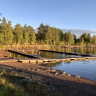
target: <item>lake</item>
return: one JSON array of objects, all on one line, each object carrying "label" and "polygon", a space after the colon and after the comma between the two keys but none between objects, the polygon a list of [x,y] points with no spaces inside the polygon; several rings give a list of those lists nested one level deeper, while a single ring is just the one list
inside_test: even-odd
[{"label": "lake", "polygon": [[82,77],[92,80],[96,81],[96,60],[87,60],[85,61],[76,61],[66,62],[56,63],[52,64],[54,63],[45,64],[44,66],[46,66],[54,69],[58,69],[66,72],[67,73],[74,75],[80,75]]},{"label": "lake", "polygon": [[[54,69],[58,69],[66,72],[67,73],[75,75],[81,75],[79,76],[84,77],[88,79],[96,81],[96,60],[88,60],[84,61],[76,61],[66,62],[56,63],[52,64],[54,63],[45,64],[44,66],[46,66]],[[51,49],[55,51],[65,52],[76,53],[85,54],[96,55],[96,48],[63,48],[59,49]],[[31,51],[26,51],[26,53],[38,56],[40,56],[48,58],[53,58],[51,59],[56,58],[61,58],[72,57],[76,57],[76,56],[61,54],[49,52],[38,51],[38,52],[33,50]],[[10,52],[11,56],[15,57],[14,56],[18,58],[26,58],[26,57],[14,54],[15,53],[11,53]]]},{"label": "lake", "polygon": [[[96,48],[88,48],[84,47],[86,48],[61,48],[55,49],[57,48],[53,49],[50,49],[50,50],[62,52],[76,53],[85,54],[96,55]],[[53,59],[58,58],[72,57],[76,57],[78,56],[66,55],[57,53],[47,52],[40,51],[36,51],[32,49],[31,51],[25,51],[25,53],[30,54],[37,56],[40,56],[48,58],[55,58]],[[13,54],[15,53],[10,53],[10,56],[14,56],[18,58],[26,58],[19,55]]]}]

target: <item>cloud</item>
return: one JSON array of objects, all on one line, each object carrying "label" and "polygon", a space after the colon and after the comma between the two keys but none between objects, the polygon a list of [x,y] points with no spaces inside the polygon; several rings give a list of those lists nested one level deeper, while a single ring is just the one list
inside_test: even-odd
[{"label": "cloud", "polygon": [[94,30],[89,30],[77,29],[63,29],[62,28],[63,32],[68,32],[70,30],[73,35],[74,33],[77,37],[78,39],[79,37],[79,36],[83,34],[83,33],[87,33],[93,36],[94,35],[96,35],[96,31]]}]

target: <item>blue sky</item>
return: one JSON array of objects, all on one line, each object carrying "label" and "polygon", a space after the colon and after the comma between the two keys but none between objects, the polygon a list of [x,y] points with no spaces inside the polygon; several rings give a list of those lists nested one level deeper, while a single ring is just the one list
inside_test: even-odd
[{"label": "blue sky", "polygon": [[6,19],[12,21],[12,24],[13,26],[19,23],[23,26],[25,24],[30,25],[35,28],[39,27],[40,23],[49,24],[51,26],[52,26],[63,29],[81,29],[96,30],[96,0],[0,0],[0,13],[2,13],[2,15],[0,17],[1,19],[4,16]]}]

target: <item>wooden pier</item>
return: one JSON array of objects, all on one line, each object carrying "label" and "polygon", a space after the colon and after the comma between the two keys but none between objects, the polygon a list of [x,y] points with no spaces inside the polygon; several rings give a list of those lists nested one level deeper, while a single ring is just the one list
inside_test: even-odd
[{"label": "wooden pier", "polygon": [[[77,54],[73,53],[67,53],[63,52],[51,51],[50,52],[60,53],[64,54],[73,55],[77,55],[77,57],[66,57],[62,59],[54,59],[42,58],[38,56],[36,56],[29,54],[24,53],[12,50],[7,50],[10,52],[17,53],[15,54],[20,54],[20,55],[28,57],[29,58],[22,59],[18,58],[16,59],[8,58],[10,59],[6,58],[8,59],[0,59],[0,62],[16,62],[29,63],[40,64],[52,62],[50,63],[54,62],[52,63],[56,62],[54,63],[58,62],[62,62],[75,61],[85,60],[92,59],[96,59],[96,56],[89,55],[83,54],[82,55],[75,53]],[[49,52],[49,50],[39,50],[42,51]]]},{"label": "wooden pier", "polygon": [[38,57],[30,54],[27,54],[20,52],[12,50],[7,50],[10,52],[18,54],[29,58],[38,58],[39,60],[39,55]]},{"label": "wooden pier", "polygon": [[74,55],[79,56],[83,56],[86,57],[84,56],[91,57],[95,57],[92,55],[84,54],[74,53],[62,52],[55,51],[47,50],[38,50],[41,51],[47,52],[58,53],[68,55]]},{"label": "wooden pier", "polygon": [[[62,59],[52,59],[44,58],[37,56],[36,56],[29,54],[24,53],[12,50],[7,50],[10,52],[17,53],[15,54],[20,54],[20,55],[28,57],[28,58],[21,59],[19,58],[13,59],[15,58],[9,58],[5,59],[7,58],[3,59],[0,59],[0,62],[16,62],[29,63],[39,64],[50,63],[50,62],[52,63],[56,62],[54,63],[58,62],[62,62],[75,61],[86,60],[90,59],[88,60],[95,59],[96,59],[96,56],[82,54],[81,56],[80,54],[76,57],[66,57]],[[59,53],[68,54],[69,56],[69,54],[73,55],[77,55],[77,52],[76,54],[74,53],[70,53],[60,52],[54,51],[50,51],[51,52]],[[41,50],[39,51],[43,51],[50,52],[48,51],[50,50]]]},{"label": "wooden pier", "polygon": [[71,58],[67,57],[69,58],[59,59],[35,59],[37,58],[33,59],[35,58],[30,59],[32,58],[20,59],[0,59],[0,62],[16,62],[29,63],[40,64],[47,63],[51,63],[49,62],[53,63],[56,62],[54,63],[59,62],[63,62],[74,61],[87,60],[96,59],[96,57],[75,57],[73,58],[69,57]]}]

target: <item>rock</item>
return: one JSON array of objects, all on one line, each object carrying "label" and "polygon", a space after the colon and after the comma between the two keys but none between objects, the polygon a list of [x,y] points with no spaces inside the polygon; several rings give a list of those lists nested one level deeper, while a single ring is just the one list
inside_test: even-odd
[{"label": "rock", "polygon": [[67,74],[67,76],[71,76],[71,74]]},{"label": "rock", "polygon": [[52,70],[50,71],[52,72],[56,72],[56,70],[54,69]]},{"label": "rock", "polygon": [[35,71],[35,69],[32,69],[32,71]]},{"label": "rock", "polygon": [[57,72],[51,72],[49,73],[55,74]]},{"label": "rock", "polygon": [[42,69],[37,69],[37,71],[40,71]]},{"label": "rock", "polygon": [[67,73],[66,72],[62,72],[62,74],[66,75]]},{"label": "rock", "polygon": [[78,75],[75,76],[78,78],[80,78],[80,76]]},{"label": "rock", "polygon": [[52,69],[48,69],[46,70],[50,72],[51,70]]},{"label": "rock", "polygon": [[56,75],[58,75],[57,71],[55,74]]}]

